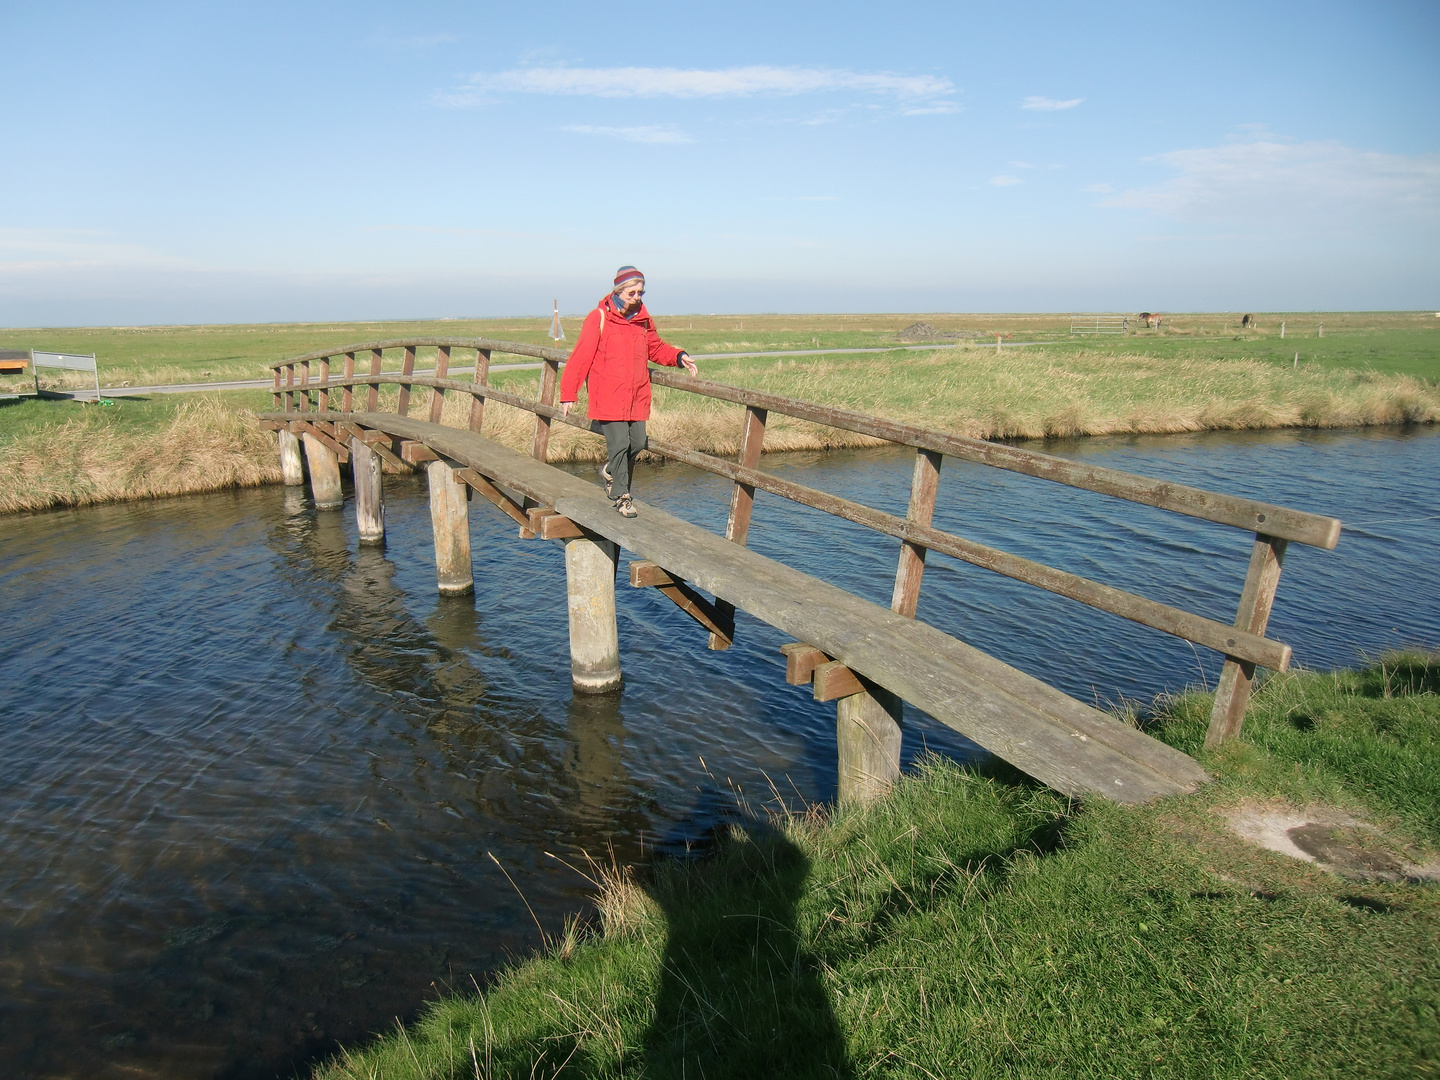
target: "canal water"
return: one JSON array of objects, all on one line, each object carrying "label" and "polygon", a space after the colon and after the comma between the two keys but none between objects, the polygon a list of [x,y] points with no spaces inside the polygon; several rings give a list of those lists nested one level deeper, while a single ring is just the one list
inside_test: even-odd
[{"label": "canal water", "polygon": [[[586,883],[559,859],[636,859],[693,845],[738,804],[830,799],[834,789],[833,708],[784,683],[779,634],[742,614],[730,652],[707,652],[704,635],[655,590],[619,589],[624,691],[592,699],[570,693],[562,553],[555,543],[517,541],[513,524],[477,501],[471,516],[477,595],[457,601],[436,596],[424,486],[419,478],[387,478],[389,541],[384,551],[358,550],[352,511],[317,513],[298,489],[273,488],[0,519],[0,1074],[12,1077],[286,1077],[342,1043],[353,1043],[537,946],[537,919],[549,933],[586,904]],[[1067,457],[1339,516],[1347,525],[1336,552],[1291,545],[1271,627],[1306,667],[1340,666],[1398,645],[1440,646],[1440,437],[1431,429],[1085,440],[1046,447]],[[936,524],[984,543],[1230,621],[1244,576],[1251,538],[1240,532],[981,467],[945,462]],[[935,555],[926,570],[920,617],[1089,702],[1145,702],[1160,692],[1215,682],[1220,658],[1176,640]],[[889,600],[897,542],[761,494],[751,546],[884,604]],[[912,456],[899,450],[767,457],[767,469],[879,508],[904,513]],[[729,485],[706,474],[668,464],[639,470],[641,498],[722,530]],[[910,710],[904,753],[976,754],[962,738]]]}]

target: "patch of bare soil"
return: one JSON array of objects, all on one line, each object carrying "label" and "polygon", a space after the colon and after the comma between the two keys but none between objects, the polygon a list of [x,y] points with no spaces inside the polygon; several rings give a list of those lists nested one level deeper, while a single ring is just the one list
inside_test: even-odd
[{"label": "patch of bare soil", "polygon": [[1249,843],[1315,865],[1347,879],[1365,881],[1440,882],[1440,860],[1419,861],[1423,857],[1372,825],[1335,808],[1318,805],[1303,809],[1248,800],[1223,812],[1231,832]]}]

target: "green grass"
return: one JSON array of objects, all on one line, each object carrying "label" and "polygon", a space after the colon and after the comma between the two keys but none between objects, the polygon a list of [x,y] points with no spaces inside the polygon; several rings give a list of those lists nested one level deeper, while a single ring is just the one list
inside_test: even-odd
[{"label": "green grass", "polygon": [[[1297,350],[1305,363],[1440,379],[1440,320],[1431,312],[1261,313],[1258,331],[1239,331],[1240,312],[1169,315],[1160,331],[1137,330],[1124,338],[1070,335],[1068,314],[727,315],[715,316],[657,315],[658,326],[667,340],[698,353],[885,347],[899,343],[901,330],[921,320],[939,332],[965,334],[981,347],[998,332],[1015,341],[1042,341],[1097,355],[1142,353],[1166,359],[1249,360],[1290,365]],[[146,327],[0,329],[0,348],[36,348],[97,354],[102,384],[109,386],[266,378],[271,363],[324,348],[408,336],[480,336],[549,346],[549,318]],[[579,317],[566,317],[567,348],[573,346],[580,324]],[[1279,338],[1281,320],[1287,323],[1286,338]],[[398,368],[398,358],[387,362],[387,370]],[[431,358],[421,353],[422,367]]]},{"label": "green grass", "polygon": [[[1440,749],[1440,668],[1433,657],[1414,656],[1359,672],[1293,674],[1275,678],[1258,693],[1242,740],[1203,760],[1218,779],[1195,796],[1130,808],[1098,801],[1080,807],[1002,770],[984,776],[935,759],[924,763],[887,799],[869,807],[748,820],[725,831],[707,859],[653,864],[637,879],[611,871],[600,900],[607,931],[588,939],[571,925],[549,952],[501,972],[482,996],[460,995],[435,1003],[417,1023],[319,1069],[322,1077],[871,1077],[1415,1077],[1440,1073],[1440,887],[1347,879],[1241,842],[1224,825],[1224,811],[1245,803],[1332,802],[1366,814],[1411,853],[1438,840],[1434,772],[1406,764],[1435,760]],[[1165,701],[1152,729],[1188,748],[1203,737],[1206,694]]]}]

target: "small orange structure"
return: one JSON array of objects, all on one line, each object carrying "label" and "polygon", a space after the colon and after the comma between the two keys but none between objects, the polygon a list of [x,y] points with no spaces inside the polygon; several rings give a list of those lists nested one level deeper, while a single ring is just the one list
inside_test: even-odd
[{"label": "small orange structure", "polygon": [[18,374],[23,373],[30,362],[31,356],[30,350],[0,350],[0,374]]}]

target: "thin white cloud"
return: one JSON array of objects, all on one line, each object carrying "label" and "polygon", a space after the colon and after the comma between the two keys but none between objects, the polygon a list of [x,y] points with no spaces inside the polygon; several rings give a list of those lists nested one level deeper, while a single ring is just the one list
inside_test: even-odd
[{"label": "thin white cloud", "polygon": [[1077,106],[1083,102],[1084,98],[1079,98],[1064,100],[1059,100],[1043,96],[1027,96],[1023,101],[1020,107],[1027,110],[1050,111],[1068,110]]},{"label": "thin white cloud", "polygon": [[1157,185],[1123,191],[1101,202],[1101,206],[1147,210],[1178,220],[1205,221],[1250,220],[1266,222],[1304,218],[1337,225],[1376,219],[1440,221],[1440,154],[1409,156],[1354,149],[1336,141],[1286,143],[1267,138],[1209,148],[1179,150],[1161,155],[1157,159],[1180,174]]},{"label": "thin white cloud", "polygon": [[1110,183],[1103,182],[1085,186],[1082,190],[1086,192],[1102,194],[1107,194],[1113,192],[1113,187]]},{"label": "thin white cloud", "polygon": [[1019,185],[1025,182],[1021,179],[1013,176],[1001,174],[991,178],[989,182],[992,186],[1005,187]]},{"label": "thin white cloud", "polygon": [[441,103],[457,107],[481,104],[491,95],[518,93],[616,98],[639,97],[693,99],[733,97],[786,96],[821,92],[854,91],[894,98],[913,110],[941,110],[953,104],[942,100],[956,92],[950,80],[938,76],[856,72],[843,69],[823,69],[758,65],[725,69],[535,67],[471,75],[464,85],[439,97]]},{"label": "thin white cloud", "polygon": [[620,139],[626,141],[651,144],[683,144],[696,141],[673,125],[659,125],[622,127],[587,125],[573,125],[562,128],[567,132]]}]

